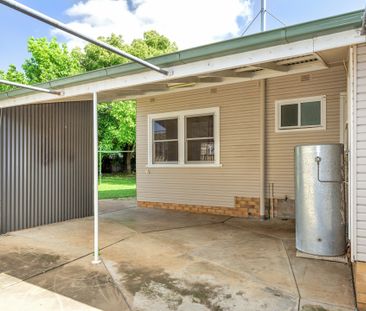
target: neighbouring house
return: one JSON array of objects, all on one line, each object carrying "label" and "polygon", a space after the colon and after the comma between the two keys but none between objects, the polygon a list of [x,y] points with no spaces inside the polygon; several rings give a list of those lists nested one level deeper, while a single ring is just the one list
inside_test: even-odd
[{"label": "neighbouring house", "polygon": [[219,214],[243,217],[266,217],[271,203],[276,217],[294,218],[294,146],[301,144],[344,143],[347,156],[348,230],[359,308],[366,308],[366,38],[363,34],[363,10],[345,14],[194,48],[154,58],[150,61],[170,71],[169,77],[147,70],[136,64],[129,63],[50,82],[42,86],[63,90],[63,96],[41,94],[26,90],[15,90],[0,95],[1,122],[0,129],[0,203],[0,231],[5,232],[28,227],[92,214],[92,118],[92,100],[94,91],[100,101],[119,99],[137,99],[137,147],[136,151],[137,199],[139,207],[164,208],[198,213]]}]

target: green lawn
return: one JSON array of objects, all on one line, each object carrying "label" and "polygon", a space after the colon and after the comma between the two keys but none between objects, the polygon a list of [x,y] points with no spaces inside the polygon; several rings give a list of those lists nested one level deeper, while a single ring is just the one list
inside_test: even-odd
[{"label": "green lawn", "polygon": [[132,197],[136,196],[136,180],[135,176],[110,175],[103,175],[101,184],[99,181],[99,189],[98,193],[99,195],[99,199],[108,199],[117,198]]}]

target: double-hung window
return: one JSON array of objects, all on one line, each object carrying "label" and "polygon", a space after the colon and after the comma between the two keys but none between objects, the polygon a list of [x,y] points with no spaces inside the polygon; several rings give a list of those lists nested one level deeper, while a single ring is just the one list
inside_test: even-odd
[{"label": "double-hung window", "polygon": [[153,132],[153,143],[152,147],[153,151],[152,153],[153,159],[153,164],[160,163],[178,163],[178,118],[173,118],[171,119],[161,119],[153,120],[152,128]]},{"label": "double-hung window", "polygon": [[220,166],[219,153],[219,108],[215,108],[199,109],[187,111],[180,111],[168,113],[149,115],[148,120],[149,136],[148,157],[148,166],[156,167],[193,166]]},{"label": "double-hung window", "polygon": [[185,157],[187,163],[198,163],[202,162],[213,163],[215,160],[215,148],[214,125],[214,114],[208,114],[210,115],[194,116],[186,117],[185,119],[186,129],[185,133],[186,145],[185,144],[186,150]]},{"label": "double-hung window", "polygon": [[326,96],[317,96],[319,97],[314,97],[295,99],[276,101],[276,131],[278,132],[294,130],[319,129],[326,129]]}]

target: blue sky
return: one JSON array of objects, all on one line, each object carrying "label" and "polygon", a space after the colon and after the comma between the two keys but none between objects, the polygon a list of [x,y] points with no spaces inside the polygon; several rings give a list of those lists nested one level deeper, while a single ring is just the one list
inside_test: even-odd
[{"label": "blue sky", "polygon": [[[129,41],[136,37],[141,37],[143,31],[155,29],[178,43],[179,48],[187,48],[231,37],[237,36],[245,28],[245,24],[259,12],[260,0],[94,0],[20,0],[20,2],[81,30],[93,36],[108,35],[113,32],[122,34]],[[0,4],[0,28],[1,34],[0,57],[0,69],[5,70],[9,64],[15,64],[18,68],[28,56],[27,49],[27,40],[30,36],[51,38],[55,34],[59,41],[67,43],[71,47],[82,44],[81,42],[54,30],[49,26],[4,6]],[[324,17],[335,15],[364,8],[365,0],[267,0],[269,11],[285,23],[290,25]],[[268,28],[272,29],[282,26],[268,15]],[[259,22],[255,22],[247,34],[259,31]]]}]

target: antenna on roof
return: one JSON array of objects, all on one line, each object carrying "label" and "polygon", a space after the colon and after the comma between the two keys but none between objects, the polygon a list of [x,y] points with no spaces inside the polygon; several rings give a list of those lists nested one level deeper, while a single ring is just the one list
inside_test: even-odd
[{"label": "antenna on roof", "polygon": [[263,32],[267,30],[267,14],[269,15],[284,26],[286,26],[286,24],[282,22],[282,21],[267,10],[267,0],[260,0],[261,2],[261,8],[260,10],[241,34],[241,36],[244,36],[245,34],[256,20],[260,14],[261,18],[261,32]]},{"label": "antenna on roof", "polygon": [[365,10],[362,17],[362,24],[361,31],[361,35],[366,35],[366,8]]},{"label": "antenna on roof", "polygon": [[267,1],[265,0],[261,0],[261,8],[260,12],[261,16],[261,32],[267,31],[266,30],[266,19],[267,9],[266,11]]}]

